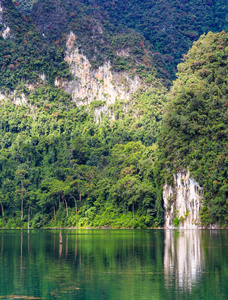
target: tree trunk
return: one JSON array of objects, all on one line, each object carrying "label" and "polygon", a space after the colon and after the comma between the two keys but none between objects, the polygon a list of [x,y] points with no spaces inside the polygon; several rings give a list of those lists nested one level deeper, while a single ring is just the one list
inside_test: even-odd
[{"label": "tree trunk", "polygon": [[76,199],[72,194],[68,194],[74,199],[75,204],[76,216],[77,214],[77,206]]},{"label": "tree trunk", "polygon": [[4,218],[4,213],[3,204],[1,202],[2,215]]},{"label": "tree trunk", "polygon": [[23,183],[21,180],[21,221],[23,218]]},{"label": "tree trunk", "polygon": [[81,192],[79,190],[79,199],[81,203]]},{"label": "tree trunk", "polygon": [[29,230],[29,226],[30,216],[30,207],[29,205],[28,214],[28,228]]},{"label": "tree trunk", "polygon": [[2,214],[4,221],[5,224],[4,211],[3,204],[1,203]]},{"label": "tree trunk", "polygon": [[63,201],[65,201],[66,208],[67,216],[68,218],[68,209],[67,202],[64,196],[62,196]]},{"label": "tree trunk", "polygon": [[133,206],[133,218],[134,216],[134,200],[132,204]]},{"label": "tree trunk", "polygon": [[66,198],[65,200],[66,208],[67,216],[68,218],[68,208]]}]

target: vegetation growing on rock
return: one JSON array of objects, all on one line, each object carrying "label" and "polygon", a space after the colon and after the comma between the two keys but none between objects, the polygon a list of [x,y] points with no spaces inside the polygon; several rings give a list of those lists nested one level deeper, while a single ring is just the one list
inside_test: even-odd
[{"label": "vegetation growing on rock", "polygon": [[168,103],[167,112],[164,119],[164,124],[160,139],[159,147],[162,154],[161,159],[164,173],[163,176],[168,180],[172,180],[172,174],[176,173],[185,169],[189,168],[191,174],[204,189],[204,194],[205,200],[202,215],[203,224],[219,223],[223,224],[227,222],[228,176],[228,167],[227,163],[228,153],[228,118],[227,109],[228,81],[227,77],[228,73],[228,35],[224,31],[214,34],[210,31],[206,36],[202,35],[185,57],[185,61],[178,66],[178,77],[168,97]]},{"label": "vegetation growing on rock", "polygon": [[[178,77],[168,95],[165,86],[169,86],[182,48],[186,49],[202,30],[197,13],[194,18],[194,11],[199,12],[194,6],[188,16],[186,10],[188,6],[175,1],[167,7],[175,11],[179,17],[174,23],[178,34],[171,33],[172,17],[163,26],[169,25],[168,34],[157,25],[153,29],[157,34],[153,37],[148,35],[155,18],[154,12],[150,15],[152,2],[142,1],[146,8],[144,14],[139,2],[116,3],[97,1],[94,5],[87,1],[62,1],[42,0],[34,4],[30,17],[17,11],[10,0],[1,0],[4,6],[2,31],[7,25],[10,29],[10,36],[0,36],[1,95],[0,106],[0,227],[27,227],[29,219],[31,227],[58,226],[76,226],[144,228],[163,224],[162,186],[165,182],[172,183],[172,176],[179,171],[189,168],[192,175],[204,189],[205,202],[202,213],[202,220],[205,225],[214,223],[227,224],[227,159],[228,155],[227,140],[227,83],[228,35],[224,32],[204,35],[195,43],[178,68]],[[103,114],[100,123],[95,122],[94,113],[95,108],[102,105],[101,99],[96,99],[89,107],[82,105],[79,109],[72,100],[72,96],[55,86],[55,79],[72,80],[72,76],[64,58],[66,40],[71,30],[77,37],[76,47],[85,54],[94,70],[108,60],[116,72],[128,72],[129,76],[137,74],[145,84],[127,102],[119,99],[110,107],[110,114]],[[219,22],[205,21],[205,31],[211,26],[215,29],[226,24],[222,15]],[[27,13],[31,10],[22,0],[15,4]],[[222,6],[227,9],[225,3],[217,1],[219,5],[212,13],[218,17]],[[207,18],[212,14],[207,2],[204,7]],[[187,33],[184,17],[192,24]],[[166,2],[159,2],[161,8]],[[168,47],[161,50],[166,42]],[[175,41],[180,42],[179,49]]]}]

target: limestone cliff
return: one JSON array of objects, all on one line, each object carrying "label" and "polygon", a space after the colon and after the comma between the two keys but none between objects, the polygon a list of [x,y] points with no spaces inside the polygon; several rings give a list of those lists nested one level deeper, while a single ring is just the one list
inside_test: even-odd
[{"label": "limestone cliff", "polygon": [[187,172],[181,172],[174,175],[174,179],[173,186],[165,185],[163,188],[163,196],[165,213],[164,220],[164,224],[166,228],[174,228],[178,226],[180,228],[190,229],[195,228],[199,228],[201,224],[200,216],[200,212],[202,208],[203,196],[203,188],[192,178],[190,178],[190,174],[188,170]]},{"label": "limestone cliff", "polygon": [[[109,61],[106,62],[96,70],[92,69],[90,62],[84,54],[80,53],[77,44],[77,39],[75,34],[71,32],[68,37],[67,42],[66,60],[74,77],[74,81],[61,83],[58,79],[55,83],[57,87],[63,85],[64,90],[72,95],[73,100],[77,103],[78,106],[85,105],[90,105],[93,101],[97,101],[95,111],[96,114],[107,111],[108,107],[114,104],[116,100],[129,100],[131,95],[135,93],[142,84],[140,79],[136,74],[132,77],[126,72],[115,72],[111,70],[111,65]],[[122,51],[120,55],[126,52]]]}]

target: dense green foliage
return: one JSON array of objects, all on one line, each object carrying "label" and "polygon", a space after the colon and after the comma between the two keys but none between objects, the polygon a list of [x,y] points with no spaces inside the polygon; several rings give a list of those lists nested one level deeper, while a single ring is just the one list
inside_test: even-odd
[{"label": "dense green foliage", "polygon": [[224,31],[220,33],[214,34],[210,32],[206,36],[202,35],[189,52],[185,58],[185,62],[178,66],[178,77],[169,95],[169,103],[159,144],[162,154],[162,163],[164,170],[163,176],[172,181],[172,174],[185,169],[189,168],[193,177],[203,186],[204,190],[205,201],[202,213],[202,220],[204,224],[209,224],[219,222],[223,224],[227,223],[228,199],[228,118],[227,110],[228,79],[228,35]]},{"label": "dense green foliage", "polygon": [[[2,102],[0,111],[1,125],[0,166],[1,202],[2,226],[17,227],[32,218],[31,226],[38,227],[46,225],[53,226],[99,226],[108,225],[116,227],[139,227],[151,226],[157,222],[156,215],[156,196],[158,192],[158,188],[156,184],[154,162],[156,158],[156,146],[152,144],[156,139],[161,127],[161,119],[164,100],[163,92],[154,96],[154,100],[149,103],[150,93],[140,94],[140,102],[135,101],[133,106],[129,109],[130,115],[124,116],[118,108],[113,108],[116,114],[116,121],[112,121],[107,117],[99,124],[95,123],[92,114],[88,115],[83,108],[79,110],[71,100],[71,97],[60,90],[47,85],[37,89],[27,97],[28,104],[18,106],[11,102]],[[136,113],[143,116],[136,120],[134,116]],[[147,115],[143,115],[145,110],[149,111]],[[150,118],[155,121],[150,123]]]},{"label": "dense green foliage", "polygon": [[[155,73],[154,66],[155,62],[153,58],[153,49],[141,34],[133,30],[123,26],[116,26],[116,23],[109,22],[107,14],[97,9],[92,5],[83,1],[69,1],[43,0],[34,4],[34,6],[31,12],[31,17],[42,33],[44,33],[48,41],[54,45],[65,49],[66,39],[70,31],[74,32],[77,38],[76,43],[79,48],[80,52],[84,53],[89,60],[93,68],[97,68],[107,61],[111,61],[112,69],[116,71],[127,71],[130,73],[136,73],[141,77]],[[118,55],[122,50],[126,51],[127,55]],[[169,75],[167,73],[164,77],[168,80]],[[156,69],[162,69],[162,62],[161,67]],[[161,71],[165,74],[165,70]]]},{"label": "dense green foliage", "polygon": [[[32,17],[39,28],[50,38],[55,40],[59,40],[65,30],[70,28],[80,36],[78,37],[87,56],[95,59],[90,61],[96,66],[102,63],[102,60],[107,57],[112,60],[113,65],[120,65],[115,59],[115,52],[113,52],[113,41],[115,44],[115,37],[125,40],[125,34],[131,32],[131,38],[137,48],[137,56],[142,56],[144,50],[134,38],[134,35],[139,36],[146,46],[147,50],[151,51],[149,55],[157,67],[157,72],[164,78],[174,78],[177,64],[179,63],[183,53],[186,53],[191,46],[193,41],[198,39],[200,35],[211,30],[215,32],[223,30],[228,30],[227,19],[228,9],[226,0],[217,0],[213,1],[203,0],[197,0],[185,1],[177,0],[173,1],[161,0],[122,0],[118,1],[100,0],[95,1],[89,0],[71,0],[65,1],[57,0],[39,0],[34,6],[32,12]],[[102,35],[96,30],[98,25],[103,31]],[[24,9],[25,1],[20,0],[22,10]],[[26,1],[26,7],[30,3],[35,1]],[[129,66],[128,61],[124,62]],[[92,41],[89,37],[93,36]],[[86,41],[81,38],[85,37]]]},{"label": "dense green foliage", "polygon": [[[176,0],[169,1],[165,0],[142,0],[138,1],[132,0],[110,1],[98,0],[94,9],[108,13],[109,21],[113,24],[117,24],[131,28],[141,33],[157,52],[156,54],[157,58],[162,57],[166,64],[165,70],[174,78],[176,67],[184,53],[186,53],[191,46],[193,41],[199,38],[199,36],[205,32],[227,30],[227,17],[228,9],[226,0],[217,0],[213,1],[201,0],[192,0],[188,1]],[[88,4],[94,1],[87,0]]]},{"label": "dense green foliage", "polygon": [[[26,17],[15,9],[11,1],[3,0],[4,9],[3,14],[3,21],[10,30],[8,38],[4,39],[2,35],[0,38],[0,77],[1,75],[0,84],[1,91],[9,92],[15,89],[19,85],[21,81],[29,83],[39,82],[39,75],[45,74],[48,81],[53,82],[55,77],[70,79],[71,75],[68,69],[68,65],[64,60],[64,51],[51,45],[45,41],[45,39],[36,27],[34,26],[29,17]],[[5,30],[5,26],[2,24],[0,29]]]},{"label": "dense green foliage", "polygon": [[[153,89],[145,91],[139,91],[126,106],[125,102],[118,101],[110,108],[115,118],[115,122],[106,115],[101,123],[95,124],[93,113],[97,103],[92,103],[90,109],[83,107],[79,110],[72,101],[71,96],[52,86],[55,78],[71,78],[70,73],[64,60],[63,41],[56,40],[55,35],[64,36],[55,28],[55,34],[47,39],[32,24],[28,16],[24,17],[20,12],[16,10],[10,1],[5,1],[3,18],[10,30],[10,35],[7,39],[2,38],[2,91],[8,92],[8,101],[2,100],[1,105],[0,181],[1,189],[1,226],[10,227],[26,226],[29,220],[32,227],[51,226],[85,226],[144,227],[159,224],[162,220],[157,218],[156,196],[159,188],[155,180],[154,162],[156,158],[156,148],[154,144],[161,129],[165,89],[155,78],[151,67],[132,66],[145,81],[154,80]],[[141,57],[137,44],[142,47],[141,35],[132,35],[130,31],[122,37],[112,35],[112,51],[117,51],[119,46],[129,45],[132,52],[125,62],[120,61],[112,67],[120,70],[129,69],[129,65]],[[73,23],[90,59],[90,39],[94,31],[90,27],[86,32],[81,29],[85,21],[82,15]],[[101,60],[111,53],[105,45]],[[40,80],[40,74],[45,74],[47,80]],[[127,109],[128,115],[122,112]],[[59,2],[53,3],[54,7]],[[49,4],[47,11],[51,9]]]},{"label": "dense green foliage", "polygon": [[25,14],[30,14],[31,11],[34,3],[39,1],[37,0],[12,0],[16,7]]},{"label": "dense green foliage", "polygon": [[[153,40],[146,33],[142,20],[151,28],[155,18],[146,16],[152,10],[143,2],[147,8],[144,15],[130,18],[134,7],[141,15],[142,9],[131,1],[118,4],[100,1],[95,4],[85,1],[62,1],[42,0],[34,4],[31,15],[38,28],[34,25],[29,17],[16,10],[10,0],[2,0],[4,6],[2,32],[9,26],[10,32],[8,38],[0,37],[0,89],[7,96],[0,101],[0,225],[10,228],[27,226],[29,221],[32,227],[54,226],[77,226],[142,228],[163,225],[162,186],[165,181],[172,183],[172,175],[178,171],[189,168],[194,178],[204,187],[205,197],[202,219],[204,224],[219,222],[227,225],[227,156],[227,82],[228,40],[226,32],[204,35],[194,45],[179,68],[178,78],[168,97],[169,102],[166,108],[166,89],[161,82],[169,77],[176,62],[181,55],[174,46],[173,58],[166,57],[170,62],[170,68],[164,69],[164,56],[153,51],[167,44],[166,55],[170,50],[166,37],[156,36],[157,45],[152,45]],[[53,85],[56,78],[71,79],[71,74],[64,59],[65,42],[70,30],[76,33],[76,42],[81,52],[85,53],[94,69],[109,59],[114,71],[127,71],[131,75],[137,73],[146,84],[134,94],[128,102],[117,100],[114,105],[109,107],[113,120],[108,115],[103,115],[100,123],[95,123],[94,110],[103,103],[98,98],[88,106],[77,107],[71,96]],[[176,26],[178,43],[185,49],[197,35],[192,35],[185,40],[179,26],[184,21],[180,18]],[[211,26],[215,29],[224,23],[222,16],[219,24],[205,23],[205,31]],[[202,27],[196,14],[191,30]],[[19,1],[22,9],[29,11],[30,2]],[[218,16],[223,1],[212,13]],[[167,111],[163,128],[162,122],[165,109]],[[122,15],[126,8],[131,13]],[[180,8],[186,11],[188,5]]]}]

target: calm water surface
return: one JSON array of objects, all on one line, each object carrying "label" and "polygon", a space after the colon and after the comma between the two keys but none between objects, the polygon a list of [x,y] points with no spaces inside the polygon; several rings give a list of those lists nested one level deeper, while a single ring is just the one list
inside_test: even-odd
[{"label": "calm water surface", "polygon": [[228,230],[201,230],[197,231],[189,230],[93,230],[62,230],[63,246],[59,244],[59,230],[32,230],[28,231],[12,230],[0,230],[0,295],[0,299],[13,299],[15,294],[23,299],[28,299],[22,296],[38,297],[45,299],[55,299],[104,300],[115,299],[121,300],[172,299],[228,299]]}]

